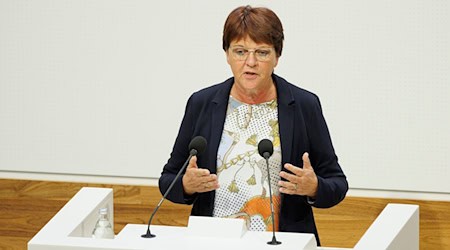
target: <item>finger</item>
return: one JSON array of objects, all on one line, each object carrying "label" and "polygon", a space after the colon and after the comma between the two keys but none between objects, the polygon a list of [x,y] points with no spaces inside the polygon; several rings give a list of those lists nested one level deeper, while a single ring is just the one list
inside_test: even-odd
[{"label": "finger", "polygon": [[214,190],[218,188],[219,188],[219,184],[217,180],[213,181],[208,182],[208,186],[209,190]]},{"label": "finger", "polygon": [[296,182],[294,183],[298,182],[298,180],[299,176],[285,172],[286,171],[281,171],[280,173],[280,177],[281,177],[289,181],[290,182]]},{"label": "finger", "polygon": [[197,163],[197,158],[196,156],[192,156],[187,167],[188,169],[191,168],[198,168]]},{"label": "finger", "polygon": [[294,175],[298,176],[302,176],[303,174],[303,170],[300,168],[293,165],[289,163],[287,163],[284,165],[285,169],[286,169],[293,173]]},{"label": "finger", "polygon": [[[195,175],[191,180],[191,186],[195,188],[196,192],[203,192],[208,189],[216,186],[215,183],[217,183],[217,176],[207,174],[209,175],[203,176],[199,176]],[[201,170],[203,169],[198,169]]]},{"label": "finger", "polygon": [[278,184],[280,187],[292,190],[297,190],[297,186],[298,187],[296,183],[292,182],[283,181],[279,181]]},{"label": "finger", "polygon": [[306,152],[305,152],[302,157],[303,163],[303,169],[313,169],[309,158],[309,154]]},{"label": "finger", "polygon": [[201,187],[201,191],[204,192],[206,192],[214,190],[219,188],[219,185],[217,180],[213,180],[215,181],[211,181],[202,183]]},{"label": "finger", "polygon": [[186,175],[189,176],[190,179],[192,179],[192,182],[197,184],[198,185],[206,181],[204,180],[206,179],[202,179],[209,176],[210,175],[209,170],[205,169],[191,168],[186,171]]},{"label": "finger", "polygon": [[280,193],[289,194],[296,194],[296,192],[297,190],[283,186],[280,186],[279,189]]},{"label": "finger", "polygon": [[[206,175],[200,176],[197,181],[200,183],[214,182],[217,181],[217,175],[213,174],[209,174],[209,173]],[[210,172],[207,170],[206,170],[206,171]]]},{"label": "finger", "polygon": [[[209,177],[210,175],[210,171],[208,169],[198,168],[197,169],[193,169],[193,173],[194,172],[196,177],[202,178]],[[204,182],[203,179],[201,179],[199,180]]]},{"label": "finger", "polygon": [[197,158],[196,156],[192,156],[187,167],[186,172],[192,174],[197,177],[206,176],[210,174],[210,171],[207,169],[199,168],[197,164]]}]

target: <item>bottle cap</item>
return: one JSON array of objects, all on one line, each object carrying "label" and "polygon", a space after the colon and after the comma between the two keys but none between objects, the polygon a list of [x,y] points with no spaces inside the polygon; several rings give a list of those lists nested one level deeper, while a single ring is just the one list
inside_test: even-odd
[{"label": "bottle cap", "polygon": [[100,214],[104,215],[108,213],[108,210],[106,206],[105,208],[103,208],[99,209],[99,214]]}]

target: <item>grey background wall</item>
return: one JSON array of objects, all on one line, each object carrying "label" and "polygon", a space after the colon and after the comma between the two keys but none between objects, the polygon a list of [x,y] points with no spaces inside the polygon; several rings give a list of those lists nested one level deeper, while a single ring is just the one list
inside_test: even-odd
[{"label": "grey background wall", "polygon": [[96,0],[62,1],[55,0],[15,1],[0,0],[0,172],[48,173],[157,178],[168,157],[182,117],[186,101],[192,92],[209,85],[220,82],[231,76],[221,45],[222,26],[228,13],[237,6],[247,4],[270,7],[278,14],[285,27],[285,48],[276,72],[290,81],[319,95],[338,156],[353,188],[434,192],[449,193],[450,118],[448,114],[450,90],[450,4],[444,0],[428,1],[410,0],[386,1],[332,1],[143,1]]}]

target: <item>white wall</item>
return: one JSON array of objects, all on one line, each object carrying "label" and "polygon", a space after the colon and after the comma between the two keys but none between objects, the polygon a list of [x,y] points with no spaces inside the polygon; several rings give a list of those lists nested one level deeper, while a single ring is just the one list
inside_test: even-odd
[{"label": "white wall", "polygon": [[448,161],[450,149],[450,118],[448,114],[450,90],[450,4],[446,1],[397,0],[303,1],[144,1],[94,0],[62,1],[57,0],[17,1],[0,0],[0,172],[39,173],[85,176],[113,176],[137,178],[157,178],[170,153],[184,109],[186,100],[193,91],[228,78],[231,74],[221,48],[222,27],[228,13],[237,6],[247,4],[270,7],[278,14],[285,27],[285,48],[276,72],[290,81],[319,95],[340,162],[353,189],[395,190],[450,193]]}]

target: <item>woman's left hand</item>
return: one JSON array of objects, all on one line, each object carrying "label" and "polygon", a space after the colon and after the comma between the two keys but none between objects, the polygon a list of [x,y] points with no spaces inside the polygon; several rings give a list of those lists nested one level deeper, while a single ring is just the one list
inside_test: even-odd
[{"label": "woman's left hand", "polygon": [[318,186],[318,182],[317,177],[311,165],[308,153],[304,153],[302,157],[303,163],[303,168],[300,168],[288,163],[283,166],[292,173],[288,173],[284,171],[280,171],[280,176],[288,181],[279,181],[278,186],[279,184],[280,189],[279,190],[281,193],[303,195],[307,196],[311,198],[315,198],[317,193]]}]

